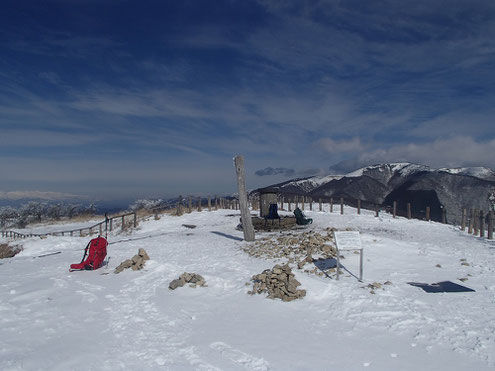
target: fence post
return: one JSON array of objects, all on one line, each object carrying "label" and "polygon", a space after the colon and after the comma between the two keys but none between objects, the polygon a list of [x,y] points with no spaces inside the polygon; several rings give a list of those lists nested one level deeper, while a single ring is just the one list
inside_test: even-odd
[{"label": "fence post", "polygon": [[322,209],[322,200],[323,199],[319,198],[319,210],[321,213]]},{"label": "fence post", "polygon": [[467,211],[464,207],[462,210],[461,230],[464,231],[465,231],[466,223],[466,217]]},{"label": "fence post", "polygon": [[410,219],[412,218],[411,207],[411,203],[407,203],[407,218]]},{"label": "fence post", "polygon": [[309,197],[309,203],[310,211],[314,210],[313,209],[313,201],[312,197]]},{"label": "fence post", "polygon": [[80,238],[83,234],[82,233],[82,229],[79,229],[80,234]]},{"label": "fence post", "polygon": [[489,214],[488,231],[488,239],[492,240],[493,238],[493,217],[494,219],[493,211],[490,211]]},{"label": "fence post", "polygon": [[361,211],[361,201],[359,198],[357,201],[357,214],[360,215]]},{"label": "fence post", "polygon": [[482,237],[484,237],[485,223],[485,219],[483,210],[480,210],[479,218],[480,218],[480,232],[479,236]]},{"label": "fence post", "polygon": [[330,213],[334,212],[333,211],[333,198],[330,198]]},{"label": "fence post", "polygon": [[292,211],[291,204],[291,199],[292,198],[288,197],[288,211]]},{"label": "fence post", "polygon": [[394,201],[393,204],[393,218],[396,218],[397,212],[397,201]]},{"label": "fence post", "polygon": [[379,214],[380,208],[378,205],[376,208],[376,212],[375,217],[379,217]]},{"label": "fence post", "polygon": [[99,228],[99,234],[101,237],[102,233],[102,226],[100,223]]},{"label": "fence post", "polygon": [[444,206],[442,209],[442,223],[445,224],[446,224],[447,220],[446,216],[447,212],[446,214],[446,209]]},{"label": "fence post", "polygon": [[297,194],[295,197],[295,208],[299,208],[298,207],[299,196]]},{"label": "fence post", "polygon": [[111,232],[113,228],[113,218],[110,218],[109,231]]},{"label": "fence post", "polygon": [[73,234],[73,231],[70,231],[70,235],[72,238]]},{"label": "fence post", "polygon": [[478,214],[478,209],[475,208],[474,210],[473,217],[473,234],[476,235],[478,234],[478,221],[479,223]]},{"label": "fence post", "polygon": [[302,196],[301,209],[302,210],[304,211],[305,207],[305,196]]},{"label": "fence post", "polygon": [[202,210],[202,205],[201,200],[202,202],[201,195],[198,200],[198,211],[201,212]]},{"label": "fence post", "polygon": [[427,206],[426,209],[426,221],[430,221],[430,212],[431,214],[430,206]]},{"label": "fence post", "polygon": [[134,228],[138,227],[137,226],[137,215],[135,211],[134,216],[134,221],[133,219]]},{"label": "fence post", "polygon": [[344,201],[342,197],[340,199],[340,214],[343,215],[344,213]]},{"label": "fence post", "polygon": [[473,230],[474,224],[473,218],[473,214],[474,212],[472,208],[471,207],[470,211],[468,223],[468,233],[471,234]]},{"label": "fence post", "polygon": [[192,196],[188,196],[188,213],[192,213]]}]

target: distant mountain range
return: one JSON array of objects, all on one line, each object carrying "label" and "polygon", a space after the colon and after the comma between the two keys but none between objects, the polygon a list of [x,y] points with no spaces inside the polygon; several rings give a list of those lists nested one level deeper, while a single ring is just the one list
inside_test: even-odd
[{"label": "distant mountain range", "polygon": [[441,220],[442,207],[447,210],[447,219],[449,223],[460,223],[463,208],[476,208],[486,211],[490,209],[488,197],[495,189],[495,172],[489,168],[479,167],[433,169],[427,166],[409,163],[391,163],[365,167],[344,175],[315,176],[295,179],[272,185],[266,188],[274,188],[281,194],[288,197],[298,195],[311,197],[316,201],[320,198],[327,200],[332,197],[336,201],[342,197],[349,204],[355,204],[359,198],[363,207],[391,207],[396,200],[399,214],[406,214],[406,204],[411,202],[413,217],[423,218],[428,205],[431,209],[431,218],[437,221]]}]

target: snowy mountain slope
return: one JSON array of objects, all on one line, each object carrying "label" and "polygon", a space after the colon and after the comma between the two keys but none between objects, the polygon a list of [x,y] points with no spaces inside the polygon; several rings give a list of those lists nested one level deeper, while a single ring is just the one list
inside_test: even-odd
[{"label": "snowy mountain slope", "polygon": [[[68,273],[68,265],[80,261],[87,238],[73,237],[53,237],[23,241],[24,251],[8,261],[0,261],[0,369],[5,370],[269,370],[357,369],[398,370],[489,370],[495,367],[495,322],[492,315],[495,309],[494,243],[469,236],[450,226],[391,217],[383,214],[378,218],[365,211],[359,217],[354,209],[346,207],[344,215],[330,214],[326,204],[326,212],[305,212],[315,220],[309,229],[319,233],[329,226],[341,229],[351,228],[361,231],[365,259],[363,284],[346,274],[338,281],[293,270],[307,293],[306,298],[288,303],[245,294],[250,288],[245,285],[253,275],[273,266],[277,261],[252,258],[243,252],[242,232],[235,230],[240,215],[231,210],[186,214],[181,217],[164,216],[159,220],[143,221],[133,234],[113,234],[109,236],[112,268],[144,246],[151,258],[143,271],[126,271],[117,275],[110,269]],[[429,294],[406,283],[410,281],[435,282],[449,280],[476,289],[474,293]],[[168,290],[168,283],[185,271],[199,273],[205,277],[208,287]],[[349,270],[357,272],[358,256],[344,251],[343,263]],[[371,294],[367,284],[392,282]],[[40,258],[35,256],[61,250],[61,254]],[[257,239],[266,236],[278,237],[280,233],[257,234]],[[198,225],[194,230],[184,228],[182,224]],[[458,278],[468,278],[463,284]]]}]

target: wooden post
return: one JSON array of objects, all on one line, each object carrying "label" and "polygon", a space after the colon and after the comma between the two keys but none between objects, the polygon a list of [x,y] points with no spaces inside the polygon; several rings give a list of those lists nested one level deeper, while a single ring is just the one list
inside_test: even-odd
[{"label": "wooden post", "polygon": [[314,210],[313,209],[313,201],[312,197],[309,197],[309,203],[310,211]]},{"label": "wooden post", "polygon": [[467,211],[464,207],[462,210],[461,230],[464,231],[465,231],[466,225],[466,217]]},{"label": "wooden post", "polygon": [[333,198],[330,198],[330,213],[334,212],[333,211]]},{"label": "wooden post", "polygon": [[378,205],[376,208],[376,212],[375,217],[379,217],[379,213],[380,209]]},{"label": "wooden post", "polygon": [[446,219],[446,209],[444,206],[442,209],[442,223],[445,224],[446,224],[447,220]]},{"label": "wooden post", "polygon": [[484,237],[485,227],[485,218],[483,210],[480,210],[479,218],[480,218],[480,232],[479,236],[482,237]]},{"label": "wooden post", "polygon": [[304,211],[305,207],[305,196],[302,196],[301,209],[302,210]]},{"label": "wooden post", "polygon": [[473,217],[473,234],[476,235],[478,234],[478,209],[475,208],[474,210]]},{"label": "wooden post", "polygon": [[208,211],[211,211],[211,196],[208,196]]},{"label": "wooden post", "polygon": [[109,230],[112,231],[113,227],[113,218],[111,218],[110,221]]},{"label": "wooden post", "polygon": [[495,212],[491,211],[489,213],[488,231],[488,239],[492,240],[493,238],[493,225],[494,213]]},{"label": "wooden post", "polygon": [[393,204],[393,218],[396,218],[397,212],[397,201],[394,201]]},{"label": "wooden post", "polygon": [[468,233],[471,234],[473,230],[474,225],[472,224],[474,223],[473,218],[473,214],[474,212],[472,208],[471,207],[470,211],[468,223]]},{"label": "wooden post", "polygon": [[79,231],[80,232],[80,236],[82,236],[83,235],[82,230],[81,228]]},{"label": "wooden post", "polygon": [[122,230],[125,230],[125,216],[122,216]]},{"label": "wooden post", "polygon": [[218,199],[216,195],[215,198],[215,210],[218,210]]},{"label": "wooden post", "polygon": [[138,227],[137,226],[137,215],[136,213],[132,214],[134,215],[134,221],[133,219],[134,228]]},{"label": "wooden post", "polygon": [[430,215],[431,213],[430,206],[427,206],[426,209],[426,221],[430,221]]},{"label": "wooden post", "polygon": [[72,238],[73,234],[73,231],[70,231],[70,235]]},{"label": "wooden post", "polygon": [[99,227],[99,234],[101,237],[102,233],[102,224],[100,224]]},{"label": "wooden post", "polygon": [[198,212],[201,212],[202,211],[201,196],[200,196],[198,200]]},{"label": "wooden post", "polygon": [[288,197],[288,211],[292,211],[291,204],[291,199],[292,198]]},{"label": "wooden post", "polygon": [[344,202],[343,198],[340,198],[340,214],[343,215],[344,213]]},{"label": "wooden post", "polygon": [[188,213],[192,213],[192,196],[188,196]]},{"label": "wooden post", "polygon": [[410,219],[412,218],[411,207],[411,203],[407,203],[407,218]]},{"label": "wooden post", "polygon": [[319,198],[319,210],[321,213],[322,209],[322,200],[323,199]]},{"label": "wooden post", "polygon": [[93,228],[91,228],[93,227],[89,228],[89,235],[91,236],[93,233]]},{"label": "wooden post", "polygon": [[295,197],[295,208],[298,208],[298,200],[299,196],[297,194]]},{"label": "wooden post", "polygon": [[357,214],[360,215],[361,211],[361,201],[359,198],[357,201]]},{"label": "wooden post", "polygon": [[177,215],[180,216],[183,214],[182,203],[182,197],[183,196],[179,195],[177,209]]},{"label": "wooden post", "polygon": [[244,238],[247,241],[255,241],[255,235],[250,212],[248,205],[248,201],[247,194],[245,186],[245,181],[244,160],[242,156],[239,155],[234,158],[234,163],[236,171],[237,177],[238,188],[239,198],[241,213],[241,219],[243,228]]}]

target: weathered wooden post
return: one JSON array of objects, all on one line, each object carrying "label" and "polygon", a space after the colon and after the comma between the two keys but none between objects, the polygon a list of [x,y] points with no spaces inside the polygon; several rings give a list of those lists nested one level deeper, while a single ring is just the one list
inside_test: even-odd
[{"label": "weathered wooden post", "polygon": [[245,241],[255,241],[255,235],[250,212],[248,205],[248,201],[247,194],[245,186],[245,179],[244,160],[242,156],[239,155],[234,157],[234,163],[236,171],[238,187],[239,200],[241,212],[241,220],[243,229],[244,237]]},{"label": "weathered wooden post", "polygon": [[208,196],[208,211],[211,211],[211,196]]},{"label": "weathered wooden post", "polygon": [[[102,233],[102,226],[100,223],[99,228],[99,234],[101,237]],[[62,237],[64,235],[62,232]]]},{"label": "weathered wooden post", "polygon": [[292,198],[288,197],[288,211],[292,211],[291,204],[291,199]]},{"label": "weathered wooden post", "polygon": [[70,231],[70,235],[72,238],[73,234],[73,231]]},{"label": "weathered wooden post", "polygon": [[466,225],[466,217],[467,211],[464,207],[462,210],[461,230],[464,231],[465,231]]},{"label": "weathered wooden post", "polygon": [[79,230],[80,234],[80,237],[83,236],[82,229]]},{"label": "weathered wooden post", "polygon": [[473,217],[473,234],[476,235],[478,234],[478,221],[479,223],[478,216],[478,209],[475,208],[474,210]]},{"label": "weathered wooden post", "polygon": [[330,213],[334,212],[333,211],[333,198],[330,198]]},{"label": "weathered wooden post", "polygon": [[442,207],[442,223],[445,224],[446,224],[447,220],[446,215],[446,208],[444,207]]},{"label": "weathered wooden post", "polygon": [[198,212],[202,212],[202,209],[201,196],[198,198]]},{"label": "weathered wooden post", "polygon": [[192,213],[192,196],[188,196],[188,213]]},{"label": "weathered wooden post", "polygon": [[182,197],[183,196],[179,195],[177,207],[177,215],[180,216],[183,214],[182,203]]},{"label": "weathered wooden post", "polygon": [[310,211],[314,210],[313,209],[313,201],[312,197],[309,197],[309,203]]},{"label": "weathered wooden post", "polygon": [[412,218],[411,207],[411,203],[407,203],[407,218],[410,219]]},{"label": "weathered wooden post", "polygon": [[482,237],[484,237],[485,227],[485,216],[483,210],[480,210],[479,218],[480,218],[480,232],[479,236]]},{"label": "weathered wooden post", "polygon": [[218,199],[216,195],[214,199],[215,201],[215,210],[218,210]]},{"label": "weathered wooden post", "polygon": [[359,198],[357,201],[357,214],[360,215],[361,211],[361,201]]},{"label": "weathered wooden post", "polygon": [[431,213],[430,206],[427,206],[426,209],[426,221],[430,221],[430,215]]},{"label": "weathered wooden post", "polygon": [[322,209],[322,200],[323,199],[319,198],[319,210],[321,213]]},{"label": "weathered wooden post", "polygon": [[493,227],[494,212],[492,211],[489,212],[488,230],[488,239],[492,240],[493,238]]},{"label": "weathered wooden post", "polygon": [[375,217],[379,217],[379,214],[380,208],[377,204],[376,208],[376,212]]},{"label": "weathered wooden post", "polygon": [[472,208],[471,207],[470,211],[468,223],[468,233],[471,234],[473,234],[472,233],[474,226],[473,216],[474,212]]},{"label": "weathered wooden post", "polygon": [[344,201],[342,197],[340,199],[340,214],[343,215],[344,213]]},{"label": "weathered wooden post", "polygon": [[132,214],[134,215],[134,221],[133,219],[134,228],[138,227],[137,226],[137,213]]},{"label": "weathered wooden post", "polygon": [[122,230],[125,230],[125,217],[123,214],[122,219]]},{"label": "weathered wooden post", "polygon": [[109,231],[112,231],[113,227],[113,218],[110,218]]},{"label": "weathered wooden post", "polygon": [[304,211],[305,209],[305,196],[302,196],[301,209],[302,210]]},{"label": "weathered wooden post", "polygon": [[397,212],[397,201],[394,201],[393,204],[393,218],[396,218]]},{"label": "weathered wooden post", "polygon": [[297,194],[295,197],[295,208],[299,208],[298,207],[299,196]]}]

